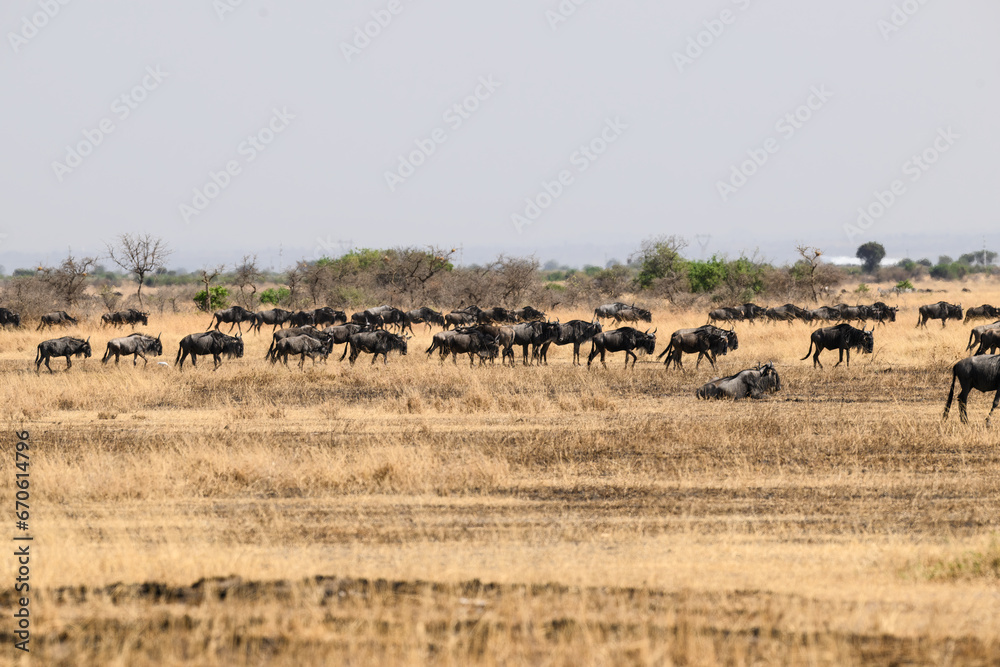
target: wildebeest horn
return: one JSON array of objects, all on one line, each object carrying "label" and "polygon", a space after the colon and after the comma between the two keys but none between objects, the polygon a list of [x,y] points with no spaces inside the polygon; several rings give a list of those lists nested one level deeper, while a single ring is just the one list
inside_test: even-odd
[{"label": "wildebeest horn", "polygon": [[158,332],[157,340],[159,340],[162,334],[162,332],[160,332],[159,334]]},{"label": "wildebeest horn", "polygon": [[89,335],[86,341],[88,343],[89,343],[90,337]]},{"label": "wildebeest horn", "polygon": [[653,333],[654,336],[655,334],[658,329],[657,327],[652,333]]}]

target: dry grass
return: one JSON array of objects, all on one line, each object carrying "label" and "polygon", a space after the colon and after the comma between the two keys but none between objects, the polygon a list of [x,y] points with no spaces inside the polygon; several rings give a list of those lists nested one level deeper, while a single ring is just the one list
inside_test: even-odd
[{"label": "dry grass", "polygon": [[[425,358],[430,336],[420,332],[406,357],[391,356],[388,366],[330,364],[287,369],[261,361],[270,336],[248,337],[246,358],[180,372],[157,365],[101,367],[106,332],[86,325],[67,333],[92,337],[96,355],[65,372],[35,374],[31,358],[42,333],[0,332],[0,396],[7,431],[31,430],[33,511],[32,652],[38,664],[691,664],[995,664],[1000,658],[1000,454],[995,433],[982,425],[990,397],[972,394],[969,427],[940,420],[952,364],[962,357],[969,327],[954,323],[915,330],[916,305],[944,298],[968,305],[1000,301],[1000,289],[977,284],[974,293],[904,295],[900,322],[877,329],[875,355],[852,358],[852,366],[814,370],[804,356],[811,326],[739,325],[740,349],[721,360],[719,370],[668,371],[647,357],[628,373],[614,354],[608,370],[571,367],[569,347],[554,350],[550,367],[474,368]],[[775,361],[786,389],[775,398],[738,404],[695,401],[693,390],[710,378],[766,360]],[[171,367],[179,338],[204,327],[208,318],[182,315],[156,321]],[[674,329],[702,324],[704,315],[660,309],[655,322],[661,341]],[[8,618],[14,595],[9,587],[0,601]],[[12,507],[12,486],[2,483],[3,505]],[[4,458],[0,473],[12,480],[12,457]],[[562,321],[589,313],[559,312]]]}]

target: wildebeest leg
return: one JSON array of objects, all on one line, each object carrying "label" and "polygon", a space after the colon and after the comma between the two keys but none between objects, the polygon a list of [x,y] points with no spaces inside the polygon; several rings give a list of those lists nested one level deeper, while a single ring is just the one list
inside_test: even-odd
[{"label": "wildebeest leg", "polygon": [[67,362],[67,371],[71,369],[72,365],[72,355],[68,355],[66,356]]},{"label": "wildebeest leg", "polygon": [[844,348],[839,348],[839,359],[837,363],[834,367],[838,366],[843,362],[844,358]]},{"label": "wildebeest leg", "polygon": [[989,425],[991,417],[994,411],[1000,403],[1000,389],[998,389],[995,395],[990,412],[986,419],[986,424]]},{"label": "wildebeest leg", "polygon": [[968,424],[967,405],[967,399],[972,387],[971,388],[971,380],[968,388],[964,382],[961,383],[961,389],[958,398],[960,419],[963,424]]},{"label": "wildebeest leg", "polygon": [[628,368],[629,356],[631,356],[633,360],[632,366],[634,370],[635,363],[637,360],[637,355],[633,351],[625,349],[626,354],[625,363],[626,370]]},{"label": "wildebeest leg", "polygon": [[813,357],[814,363],[814,369],[818,365],[820,369],[823,369],[822,363],[819,361],[819,357],[820,353],[823,348],[817,343],[816,351]]}]

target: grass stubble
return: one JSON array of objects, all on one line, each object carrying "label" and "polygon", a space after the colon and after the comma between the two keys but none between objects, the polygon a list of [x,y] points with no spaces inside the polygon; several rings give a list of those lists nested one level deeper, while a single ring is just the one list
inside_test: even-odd
[{"label": "grass stubble", "polygon": [[[1000,660],[1000,453],[995,432],[982,424],[992,396],[972,394],[969,426],[940,421],[953,363],[962,357],[969,326],[913,328],[919,303],[966,297],[957,293],[901,296],[899,322],[876,329],[874,356],[852,355],[851,368],[833,368],[835,354],[823,353],[824,371],[804,361],[811,325],[737,325],[741,347],[710,368],[669,371],[647,356],[630,372],[614,354],[607,369],[572,367],[569,348],[555,348],[548,367],[442,365],[423,354],[431,336],[419,330],[406,357],[392,356],[387,366],[336,362],[290,369],[262,362],[270,335],[246,336],[246,356],[212,372],[210,360],[182,373],[171,367],[179,338],[206,326],[201,314],[157,317],[167,355],[147,365],[100,366],[107,331],[85,324],[66,333],[92,337],[95,356],[64,372],[34,374],[34,347],[51,333],[0,331],[0,402],[9,443],[16,429],[32,432],[32,658],[39,664],[161,665],[182,664],[576,665],[585,664],[997,664]],[[693,390],[709,379],[770,359],[777,365],[786,389],[765,401],[736,403],[695,401]],[[702,324],[704,315],[662,308],[657,312],[658,354],[673,329]],[[9,620],[1,629],[0,665],[18,662]],[[15,603],[13,576],[0,601],[8,620]],[[979,286],[976,302],[1000,302],[1000,292]],[[13,483],[2,482],[2,506],[13,508]],[[0,474],[13,481],[13,454],[0,460]],[[589,313],[558,312],[563,321]]]}]

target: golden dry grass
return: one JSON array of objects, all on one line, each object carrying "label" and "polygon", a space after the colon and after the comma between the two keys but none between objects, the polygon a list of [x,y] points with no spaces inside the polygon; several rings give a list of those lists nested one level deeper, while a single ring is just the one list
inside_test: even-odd
[{"label": "golden dry grass", "polygon": [[[997,664],[1000,660],[1000,447],[983,420],[992,397],[972,394],[969,426],[940,421],[952,364],[963,356],[969,326],[914,328],[917,305],[945,298],[967,306],[1000,301],[1000,289],[977,282],[972,293],[905,294],[898,323],[877,329],[873,356],[854,356],[848,370],[824,352],[824,372],[803,360],[812,326],[738,325],[740,349],[721,360],[717,374],[688,360],[686,374],[668,370],[648,357],[628,372],[619,353],[605,369],[572,368],[569,348],[554,348],[549,367],[443,365],[423,354],[431,335],[420,332],[406,357],[390,356],[388,366],[338,363],[287,369],[262,362],[270,336],[248,336],[246,356],[212,372],[210,362],[180,374],[172,366],[178,340],[208,323],[203,315],[155,319],[171,367],[100,366],[107,333],[86,325],[66,333],[93,337],[95,356],[64,372],[34,374],[34,348],[48,333],[0,332],[0,392],[10,453],[14,430],[31,430],[32,452],[32,656],[38,664],[485,664]],[[786,389],[758,402],[700,402],[692,394],[706,380],[767,360],[775,361]],[[704,314],[660,308],[654,322],[661,344],[673,329],[703,324]],[[16,660],[7,623],[0,663]],[[13,481],[12,453],[0,462],[0,476]],[[9,584],[0,602],[8,619],[15,600]],[[2,506],[13,507],[12,485],[3,481]],[[563,321],[590,313],[558,312]]]}]

